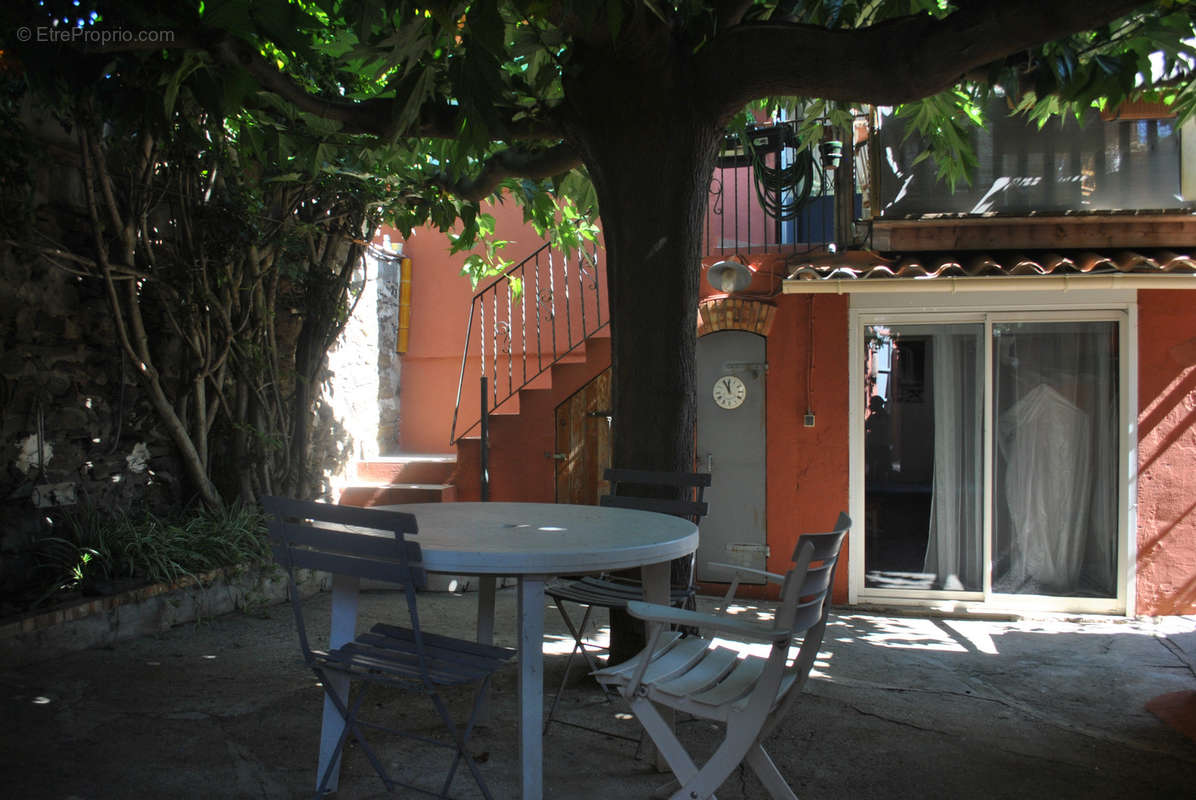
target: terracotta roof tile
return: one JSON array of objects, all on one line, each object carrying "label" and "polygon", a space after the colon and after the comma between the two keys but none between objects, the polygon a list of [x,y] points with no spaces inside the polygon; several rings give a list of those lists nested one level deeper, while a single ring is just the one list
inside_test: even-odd
[{"label": "terracotta roof tile", "polygon": [[913,253],[890,257],[867,251],[848,251],[841,253],[807,254],[791,257],[788,263],[790,280],[862,280],[904,278],[914,279],[1085,274],[1191,274],[1196,273],[1196,251],[1182,253],[1170,250],[1152,249],[1139,251],[1121,250],[1102,252],[1060,252]]}]

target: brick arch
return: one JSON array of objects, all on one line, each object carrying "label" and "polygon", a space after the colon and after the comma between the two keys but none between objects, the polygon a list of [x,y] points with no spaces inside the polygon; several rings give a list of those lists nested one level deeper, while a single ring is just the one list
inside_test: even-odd
[{"label": "brick arch", "polygon": [[776,314],[776,306],[770,302],[732,297],[716,297],[702,300],[699,304],[697,334],[700,337],[713,332],[727,330],[740,330],[754,333],[767,337],[771,330]]}]

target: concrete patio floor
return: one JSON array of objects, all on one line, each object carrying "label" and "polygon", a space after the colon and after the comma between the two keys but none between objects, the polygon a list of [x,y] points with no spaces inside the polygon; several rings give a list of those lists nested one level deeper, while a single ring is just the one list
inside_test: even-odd
[{"label": "concrete patio floor", "polygon": [[[1196,744],[1143,708],[1159,694],[1196,690],[1196,618],[1174,618],[1161,621],[1071,621],[1041,618],[1014,622],[932,619],[846,611],[835,615],[806,695],[766,746],[802,798],[1180,798],[1196,793]],[[3,796],[13,798],[284,798],[309,796],[314,785],[321,691],[301,661],[288,605],[238,613],[105,648],[18,668],[0,668],[0,774]],[[665,781],[628,741],[554,725],[545,740],[545,796],[553,798],[644,798]],[[490,719],[475,734],[472,750],[497,798],[518,798],[515,673],[508,670],[493,688]],[[474,595],[421,594],[421,615],[428,630],[464,634],[473,630]],[[409,765],[402,775],[434,786],[447,763],[445,752],[413,753],[408,742],[379,733],[372,739],[390,765]],[[567,697],[566,717],[635,734],[635,723],[618,719],[619,705],[591,704],[601,696],[586,678]],[[406,789],[389,796],[358,749],[352,748],[342,773],[340,798],[412,797]],[[555,610],[548,609],[546,686],[558,683],[568,648]],[[435,721],[427,700],[392,693],[388,707],[408,724],[434,729]],[[360,610],[363,621],[395,616],[403,600],[390,592],[365,592]],[[497,633],[504,644],[514,635],[515,591],[499,590]],[[708,723],[684,722],[680,734],[698,755],[718,742]],[[751,773],[732,777],[718,794],[724,800],[764,796]],[[326,630],[329,599],[326,593],[309,600],[317,631]],[[454,783],[454,797],[480,797],[466,773]],[[742,613],[767,613],[767,608],[746,606]]]}]

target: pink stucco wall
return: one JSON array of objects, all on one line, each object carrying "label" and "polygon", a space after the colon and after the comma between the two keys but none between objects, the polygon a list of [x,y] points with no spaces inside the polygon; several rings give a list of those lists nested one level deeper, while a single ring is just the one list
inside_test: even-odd
[{"label": "pink stucco wall", "polygon": [[1139,291],[1139,313],[1139,427],[1137,536],[1136,613],[1149,615],[1196,614],[1196,317],[1193,313],[1192,295],[1184,291]]},{"label": "pink stucco wall", "polygon": [[[404,254],[412,259],[411,331],[407,353],[402,358],[400,385],[398,439],[390,449],[410,453],[451,453],[450,430],[469,310],[474,290],[470,280],[459,273],[467,253],[450,255],[450,242],[446,235],[430,228],[420,228],[404,241],[397,231],[383,231],[396,241],[403,240]],[[503,257],[517,263],[542,245],[543,241],[530,226],[523,223],[521,207],[512,200],[486,209],[496,217],[496,228],[509,243],[502,252]],[[476,361],[474,357],[471,384],[463,388],[461,418],[471,422],[477,419],[479,406]]]}]

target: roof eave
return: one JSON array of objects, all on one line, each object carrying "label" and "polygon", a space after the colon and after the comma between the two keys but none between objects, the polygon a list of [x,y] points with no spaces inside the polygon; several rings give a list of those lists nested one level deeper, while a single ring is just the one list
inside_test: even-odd
[{"label": "roof eave", "polygon": [[1177,290],[1196,289],[1196,274],[1153,274],[1114,273],[1110,274],[1078,274],[1056,275],[882,278],[858,279],[785,279],[782,283],[783,294],[854,294],[888,292],[946,293],[1004,291],[1081,291],[1123,289],[1150,289]]}]

